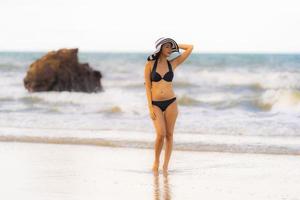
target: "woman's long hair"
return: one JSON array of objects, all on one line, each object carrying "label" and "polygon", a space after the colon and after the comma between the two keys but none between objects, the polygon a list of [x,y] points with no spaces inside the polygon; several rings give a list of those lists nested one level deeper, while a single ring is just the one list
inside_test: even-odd
[{"label": "woman's long hair", "polygon": [[157,60],[159,57],[162,51],[162,45],[159,52],[154,54],[154,57],[153,55],[149,56],[148,56],[147,60],[149,61],[153,60]]},{"label": "woman's long hair", "polygon": [[157,55],[154,56],[154,60],[157,60],[159,57],[162,51],[162,47],[159,52],[155,54]]}]

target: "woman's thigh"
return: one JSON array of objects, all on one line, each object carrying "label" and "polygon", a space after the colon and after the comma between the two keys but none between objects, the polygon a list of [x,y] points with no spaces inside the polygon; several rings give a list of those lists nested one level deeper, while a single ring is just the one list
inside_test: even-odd
[{"label": "woman's thigh", "polygon": [[176,121],[178,114],[178,104],[176,99],[175,101],[170,104],[165,111],[164,116],[166,123],[166,134],[168,135],[173,134]]},{"label": "woman's thigh", "polygon": [[158,135],[165,136],[166,134],[166,124],[165,119],[163,113],[158,106],[154,105],[153,106],[153,110],[155,114],[156,118],[154,120],[152,119],[154,126],[156,130],[156,132]]}]

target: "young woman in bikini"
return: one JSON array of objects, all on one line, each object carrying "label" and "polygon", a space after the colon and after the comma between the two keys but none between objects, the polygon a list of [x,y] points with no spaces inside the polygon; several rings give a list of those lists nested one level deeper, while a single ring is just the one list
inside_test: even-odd
[{"label": "young woman in bikini", "polygon": [[[152,120],[156,131],[155,152],[155,159],[152,168],[153,171],[158,171],[161,151],[165,140],[166,141],[165,156],[163,166],[163,171],[167,171],[173,144],[173,133],[178,112],[176,97],[172,86],[172,82],[174,74],[173,72],[180,64],[184,62],[191,53],[193,49],[193,45],[185,44],[177,44],[172,38],[159,38],[155,44],[156,48],[155,52],[148,57],[148,60],[145,65],[144,74],[146,92],[150,114]],[[179,52],[179,48],[185,50],[181,55],[170,61],[167,58],[174,52]]]}]

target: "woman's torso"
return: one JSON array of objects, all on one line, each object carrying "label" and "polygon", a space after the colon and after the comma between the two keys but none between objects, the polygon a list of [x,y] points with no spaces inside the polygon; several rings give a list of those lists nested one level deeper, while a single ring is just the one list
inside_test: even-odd
[{"label": "woman's torso", "polygon": [[[152,82],[151,86],[152,84],[151,90],[152,100],[164,100],[169,99],[175,97],[175,92],[174,94],[172,82],[169,82],[163,79],[157,82],[153,81]],[[168,62],[164,63],[157,63],[156,69],[156,73],[158,73],[161,77],[162,78],[166,75],[166,73],[170,73],[170,69],[167,63]],[[151,71],[150,75],[151,77],[154,69],[155,71],[154,66],[155,61],[151,61]],[[169,74],[167,74],[167,75],[171,75]]]}]

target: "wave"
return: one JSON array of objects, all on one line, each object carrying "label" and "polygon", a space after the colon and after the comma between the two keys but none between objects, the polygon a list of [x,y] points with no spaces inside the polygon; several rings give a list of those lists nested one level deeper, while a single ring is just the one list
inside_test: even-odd
[{"label": "wave", "polygon": [[[120,89],[112,89],[112,90],[97,94],[92,94],[65,92],[44,92],[32,94],[24,93],[17,95],[13,93],[5,96],[0,97],[0,102],[9,105],[8,107],[2,106],[4,108],[22,112],[38,110],[53,113],[67,113],[72,112],[80,113],[84,112],[93,113],[118,113],[139,112],[140,109],[144,109],[146,105],[144,94],[138,96],[133,93],[124,97],[124,92]],[[286,113],[291,112],[300,112],[300,90],[290,89],[274,89],[255,91],[242,91],[239,89],[218,89],[210,91],[198,92],[197,87],[195,91],[188,94],[183,93],[176,95],[178,104],[182,106],[209,107],[213,109],[244,109],[252,111],[277,112],[282,112]]]},{"label": "wave", "polygon": [[257,106],[263,110],[271,111],[295,112],[299,112],[300,110],[300,91],[298,90],[267,90],[261,97],[257,102]]},{"label": "wave", "polygon": [[174,85],[175,88],[186,88],[199,87],[199,85],[197,84],[182,80],[177,80],[179,81],[174,81],[173,85]]},{"label": "wave", "polygon": [[195,106],[200,104],[201,102],[195,98],[190,97],[187,95],[181,95],[183,96],[179,96],[177,99],[177,101],[179,105],[190,106]]},{"label": "wave", "polygon": [[300,90],[284,89],[279,89],[275,90],[271,89],[272,90],[264,90],[260,92],[250,93],[246,94],[239,92],[240,93],[230,91],[228,92],[224,91],[208,93],[199,94],[192,97],[192,96],[185,94],[178,96],[178,101],[180,105],[185,106],[206,106],[211,107],[215,109],[219,109],[240,108],[249,109],[253,111],[264,111],[287,112],[300,112]]},{"label": "wave", "polygon": [[46,102],[43,98],[36,96],[30,95],[32,96],[28,96],[20,97],[19,99],[21,102],[33,104],[36,103]]},{"label": "wave", "polygon": [[0,97],[0,102],[3,102],[10,101],[14,100],[14,98],[8,97],[3,96],[5,97]]},{"label": "wave", "polygon": [[121,113],[122,111],[122,109],[118,106],[113,106],[106,109],[100,110],[99,110],[95,113]]},{"label": "wave", "polygon": [[[173,150],[192,151],[205,151],[220,152],[243,153],[251,153],[274,154],[297,155],[300,155],[300,149],[299,145],[290,145],[272,144],[268,145],[256,143],[251,143],[247,144],[241,143],[230,144],[226,143],[211,143],[203,141],[201,142],[184,142],[186,143],[175,142],[173,146]],[[154,148],[154,143],[150,141],[124,140],[109,139],[97,138],[90,138],[68,137],[57,137],[35,136],[24,136],[4,135],[0,135],[0,141],[5,142],[24,142],[35,143],[58,144],[64,144],[87,145],[106,146],[115,147],[138,148]]]},{"label": "wave", "polygon": [[24,63],[0,63],[0,71],[3,72],[9,72],[24,71],[25,67],[24,69]]},{"label": "wave", "polygon": [[298,71],[252,71],[237,69],[225,69],[217,71],[209,70],[202,70],[204,69],[191,72],[187,75],[179,74],[185,78],[189,75],[189,82],[194,83],[201,87],[205,86],[205,87],[209,86],[213,87],[220,86],[230,86],[234,87],[239,86],[244,86],[256,89],[300,89],[300,72]]}]

